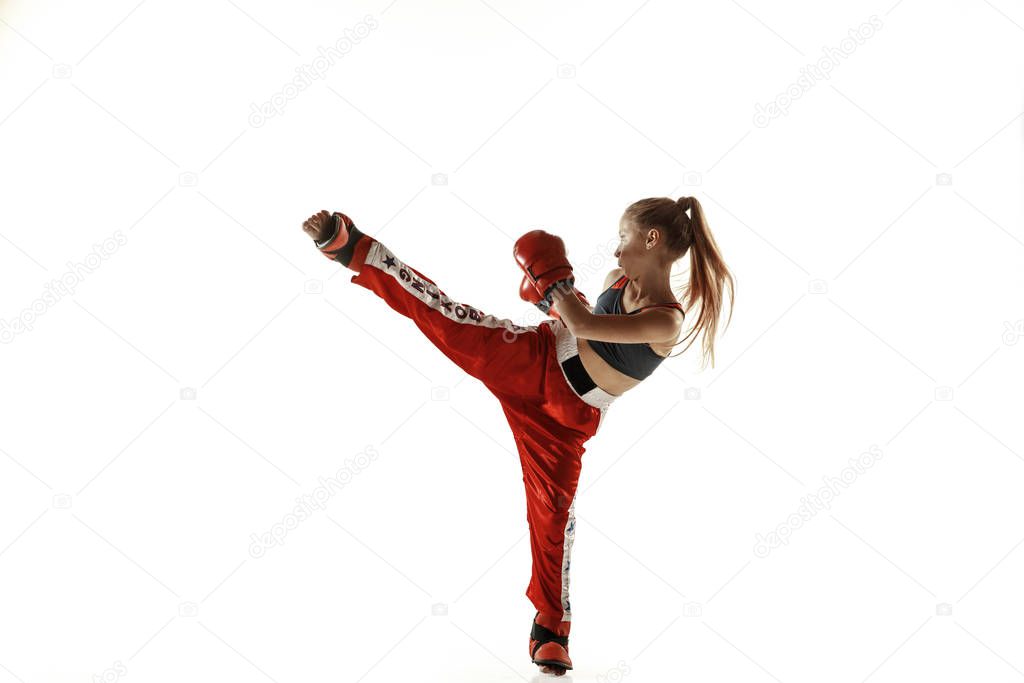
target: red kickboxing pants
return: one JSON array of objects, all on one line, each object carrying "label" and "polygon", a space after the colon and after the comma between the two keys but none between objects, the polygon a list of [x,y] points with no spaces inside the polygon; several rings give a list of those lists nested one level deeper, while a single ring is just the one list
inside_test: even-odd
[{"label": "red kickboxing pants", "polygon": [[574,504],[585,442],[596,433],[614,397],[596,386],[581,366],[575,338],[561,322],[550,318],[536,326],[524,327],[486,313],[468,304],[452,301],[425,275],[398,259],[384,244],[365,235],[354,251],[350,267],[359,271],[350,280],[374,292],[396,311],[411,319],[440,351],[469,374],[482,382],[501,403],[521,458],[532,556],[532,577],[525,593],[538,611],[559,621],[571,621],[569,594],[570,555],[575,531]]}]

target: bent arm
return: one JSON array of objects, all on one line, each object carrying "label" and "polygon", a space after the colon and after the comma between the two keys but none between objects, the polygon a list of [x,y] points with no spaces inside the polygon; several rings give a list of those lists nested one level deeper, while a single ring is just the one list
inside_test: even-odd
[{"label": "bent arm", "polygon": [[681,328],[680,316],[664,309],[639,312],[635,315],[597,315],[589,314],[574,334],[578,337],[598,341],[621,343],[656,343],[673,341],[677,338]]},{"label": "bent arm", "polygon": [[666,309],[651,309],[632,315],[619,315],[593,314],[571,291],[564,292],[557,288],[553,292],[554,305],[563,322],[574,336],[586,339],[619,343],[654,343],[676,340],[681,329],[681,318],[675,313]]},{"label": "bent arm", "polygon": [[592,309],[585,305],[576,294],[574,290],[560,287],[556,287],[552,292],[552,304],[560,319],[574,335],[586,318],[593,317]]},{"label": "bent arm", "polygon": [[[559,317],[571,332],[577,327],[576,323],[583,317],[583,313],[592,314],[594,306],[576,296],[565,297],[565,292],[557,288],[553,293],[552,298],[553,305],[561,300],[561,305],[554,307]],[[608,289],[623,273],[622,268],[616,268],[607,274],[601,291]],[[581,305],[577,307],[572,300]]]}]

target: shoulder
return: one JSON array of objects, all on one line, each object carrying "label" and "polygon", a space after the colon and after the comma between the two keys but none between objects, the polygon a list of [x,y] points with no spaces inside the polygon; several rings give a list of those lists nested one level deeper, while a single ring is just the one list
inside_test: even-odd
[{"label": "shoulder", "polygon": [[609,273],[606,277],[602,289],[607,289],[616,281],[623,276],[624,272],[622,268],[616,268]]}]

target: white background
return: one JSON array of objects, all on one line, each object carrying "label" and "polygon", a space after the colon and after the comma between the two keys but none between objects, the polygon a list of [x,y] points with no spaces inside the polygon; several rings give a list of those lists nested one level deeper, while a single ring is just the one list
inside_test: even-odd
[{"label": "white background", "polygon": [[[735,316],[716,346],[716,367],[699,372],[695,347],[616,402],[584,457],[571,570],[573,681],[1018,681],[1024,677],[1024,431],[1021,427],[1024,314],[1022,166],[1024,6],[1010,0],[813,3],[526,3],[503,0],[315,2],[133,0],[107,3],[5,2],[0,6],[0,388],[0,681],[512,681],[540,676],[528,658],[530,557],[520,463],[498,403],[380,300],[315,251],[299,225],[315,210],[341,210],[455,298],[523,324],[540,320],[518,296],[512,240],[538,227],[565,238],[583,291],[593,302],[608,269],[620,214],[635,199],[696,195],[737,282]],[[872,445],[883,456],[762,558],[754,545]],[[317,511],[257,558],[249,547],[337,471],[358,472]],[[260,122],[249,114],[343,37],[355,38],[320,77]],[[829,77],[799,81],[804,70],[846,44]],[[787,114],[755,123],[755,113],[793,85]],[[46,303],[47,286],[65,276],[75,289]],[[874,16],[880,25],[867,40],[842,42]],[[89,255],[108,238],[117,247],[100,259]]]}]

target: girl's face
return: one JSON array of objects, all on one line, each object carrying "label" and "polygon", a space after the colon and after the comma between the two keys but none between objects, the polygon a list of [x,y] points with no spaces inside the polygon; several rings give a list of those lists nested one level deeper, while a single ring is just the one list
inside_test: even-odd
[{"label": "girl's face", "polygon": [[619,235],[619,243],[614,253],[619,265],[627,274],[632,272],[633,267],[644,254],[644,245],[638,230],[628,221],[624,218],[620,220]]}]

